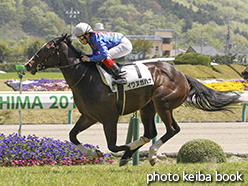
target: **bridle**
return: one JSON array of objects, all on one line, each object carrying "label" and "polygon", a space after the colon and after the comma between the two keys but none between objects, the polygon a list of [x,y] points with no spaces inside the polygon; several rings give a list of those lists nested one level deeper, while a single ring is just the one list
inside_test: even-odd
[{"label": "bridle", "polygon": [[[60,64],[59,51],[58,53],[59,44],[58,46],[54,40],[52,40],[55,46],[53,50],[45,59],[40,59],[42,58],[38,55],[38,51],[37,53],[35,53],[34,57],[36,57],[42,62],[38,64],[36,68],[37,72],[39,72],[40,70],[44,70],[49,67],[45,65],[45,64],[49,58],[53,56],[55,54],[57,54],[58,58],[58,64]],[[45,46],[44,44],[43,48]]]},{"label": "bridle", "polygon": [[[36,57],[42,62],[38,64],[36,68],[37,72],[41,71],[39,70],[44,70],[48,68],[68,68],[74,66],[75,66],[81,63],[81,61],[78,62],[73,64],[61,66],[60,63],[60,55],[59,50],[58,50],[61,45],[62,42],[65,42],[63,41],[58,44],[53,40],[52,40],[55,46],[53,50],[46,58],[42,60],[40,56],[38,55],[38,51],[34,56]],[[48,66],[44,64],[48,61],[48,59],[54,55],[57,54],[57,59],[58,57],[57,64],[59,65],[53,66]]]},{"label": "bridle", "polygon": [[[54,39],[52,40],[55,46],[52,52],[44,59],[43,59],[37,54],[40,52],[37,52],[34,56],[38,58],[41,62],[36,67],[37,72],[41,71],[39,70],[44,70],[48,68],[60,68],[58,69],[68,68],[74,66],[75,66],[81,63],[82,61],[80,60],[76,63],[71,64],[62,66],[60,64],[60,58],[59,47],[60,47],[62,42],[63,42],[67,43],[64,40],[57,44]],[[48,59],[51,57],[56,54],[57,56],[57,64],[59,65],[53,66],[49,66],[44,64],[48,61]],[[87,71],[90,65],[91,64],[89,64],[80,78],[73,86],[70,86],[71,89],[79,84],[82,79],[84,78]],[[66,45],[69,47],[71,47],[68,44]],[[45,46],[44,44],[43,48]]]}]

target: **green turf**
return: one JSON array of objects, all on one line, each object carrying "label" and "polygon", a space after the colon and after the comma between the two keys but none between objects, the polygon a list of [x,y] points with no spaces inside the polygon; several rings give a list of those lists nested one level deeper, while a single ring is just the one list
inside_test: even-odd
[{"label": "green turf", "polygon": [[[32,75],[28,73],[26,73],[23,77],[24,81],[26,79],[38,79],[42,78],[51,79],[64,79],[63,75],[61,74],[63,73],[57,72],[40,72],[35,75]],[[18,74],[14,72],[7,72],[9,73],[1,74],[0,75],[0,79],[6,79],[4,80],[13,79],[19,79]]]},{"label": "green turf", "polygon": [[[248,185],[248,160],[241,160],[237,162],[233,162],[217,164],[198,163],[194,164],[177,164],[172,161],[161,161],[153,167],[146,161],[140,162],[139,166],[128,165],[123,167],[118,166],[118,160],[113,164],[70,166],[57,166],[53,167],[49,166],[17,167],[8,168],[4,167],[0,168],[0,186],[79,186],[140,186],[147,185],[147,180],[152,179],[154,172],[160,177],[160,181],[157,176],[155,181],[149,184],[153,186],[160,185],[175,185],[179,186],[194,185],[216,185],[220,186],[225,185],[235,186],[244,185]],[[220,174],[233,175],[233,179],[237,172],[242,175],[243,182],[226,182],[222,181],[217,183],[215,179],[216,170]],[[177,174],[180,178],[178,182],[173,181],[171,175],[171,181],[165,181],[165,176],[163,176],[161,180],[161,175],[167,175],[169,174],[175,175]],[[211,182],[204,182],[197,180],[196,175],[203,174],[208,177],[211,176],[212,180]],[[192,174],[196,178],[192,179],[189,179],[189,174]],[[183,177],[183,172],[188,175]],[[203,179],[202,175],[201,179]]]}]

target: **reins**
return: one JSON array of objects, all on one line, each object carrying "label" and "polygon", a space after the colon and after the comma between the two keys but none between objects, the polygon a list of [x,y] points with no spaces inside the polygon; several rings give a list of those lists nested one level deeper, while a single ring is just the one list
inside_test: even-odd
[{"label": "reins", "polygon": [[[87,71],[88,71],[90,64],[89,64],[84,71],[84,72],[81,76],[79,80],[72,86],[68,86],[72,89],[78,85],[82,80],[85,76]],[[55,66],[55,68],[59,68],[61,69],[68,68],[74,66],[75,66],[81,63],[82,62],[79,58],[79,62],[73,64],[62,66]],[[77,57],[79,57],[81,56],[77,56],[76,51],[75,53],[75,48],[71,45],[70,45],[64,41],[62,41],[66,43],[68,47],[72,50]]]},{"label": "reins", "polygon": [[[58,64],[60,64],[60,54],[58,50],[61,45],[62,42],[63,42],[73,51],[77,58],[78,57],[79,57],[76,52],[74,47],[69,44],[65,41],[63,40],[58,44],[53,40],[52,40],[55,46],[55,47],[51,53],[51,54],[47,55],[49,56],[43,60],[42,60],[38,54],[35,54],[36,58],[37,56],[41,62],[42,63],[38,64],[36,68],[38,72],[39,71],[48,68],[56,68],[63,69],[68,68],[79,65],[79,64],[83,62],[79,59],[80,60],[76,63],[71,64],[62,66],[59,65],[55,66],[48,66],[44,64],[48,59],[56,53],[58,57]],[[88,71],[90,64],[85,68],[84,72],[78,81],[72,86],[70,86],[71,89],[77,86],[82,80],[85,76],[87,71]]]},{"label": "reins", "polygon": [[73,46],[72,45],[67,43],[68,42],[63,41],[62,42],[66,43],[69,48],[73,51],[77,58],[78,57],[79,58],[79,62],[73,64],[62,66],[55,66],[55,68],[67,68],[78,65],[79,64],[83,61],[80,60],[80,56],[77,55]]},{"label": "reins", "polygon": [[87,72],[90,65],[90,63],[85,70],[81,77],[73,86],[69,86],[71,89],[77,86],[82,80],[85,76],[86,72]]}]

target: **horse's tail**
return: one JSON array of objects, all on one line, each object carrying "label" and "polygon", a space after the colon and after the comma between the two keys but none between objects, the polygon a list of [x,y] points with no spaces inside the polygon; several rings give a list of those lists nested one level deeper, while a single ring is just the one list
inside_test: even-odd
[{"label": "horse's tail", "polygon": [[240,96],[240,95],[236,93],[232,94],[228,94],[228,91],[218,91],[207,87],[201,83],[197,80],[189,76],[185,75],[188,81],[190,86],[190,90],[189,95],[186,100],[186,103],[194,107],[207,111],[211,111],[228,110],[226,107],[227,106],[234,103],[237,103]]}]

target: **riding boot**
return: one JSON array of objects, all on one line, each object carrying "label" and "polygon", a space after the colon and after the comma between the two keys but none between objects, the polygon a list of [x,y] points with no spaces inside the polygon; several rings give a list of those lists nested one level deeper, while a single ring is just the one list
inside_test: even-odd
[{"label": "riding boot", "polygon": [[117,84],[126,84],[127,82],[126,78],[125,77],[126,72],[122,72],[121,70],[115,62],[113,65],[108,68],[113,72],[115,80],[113,82]]}]

